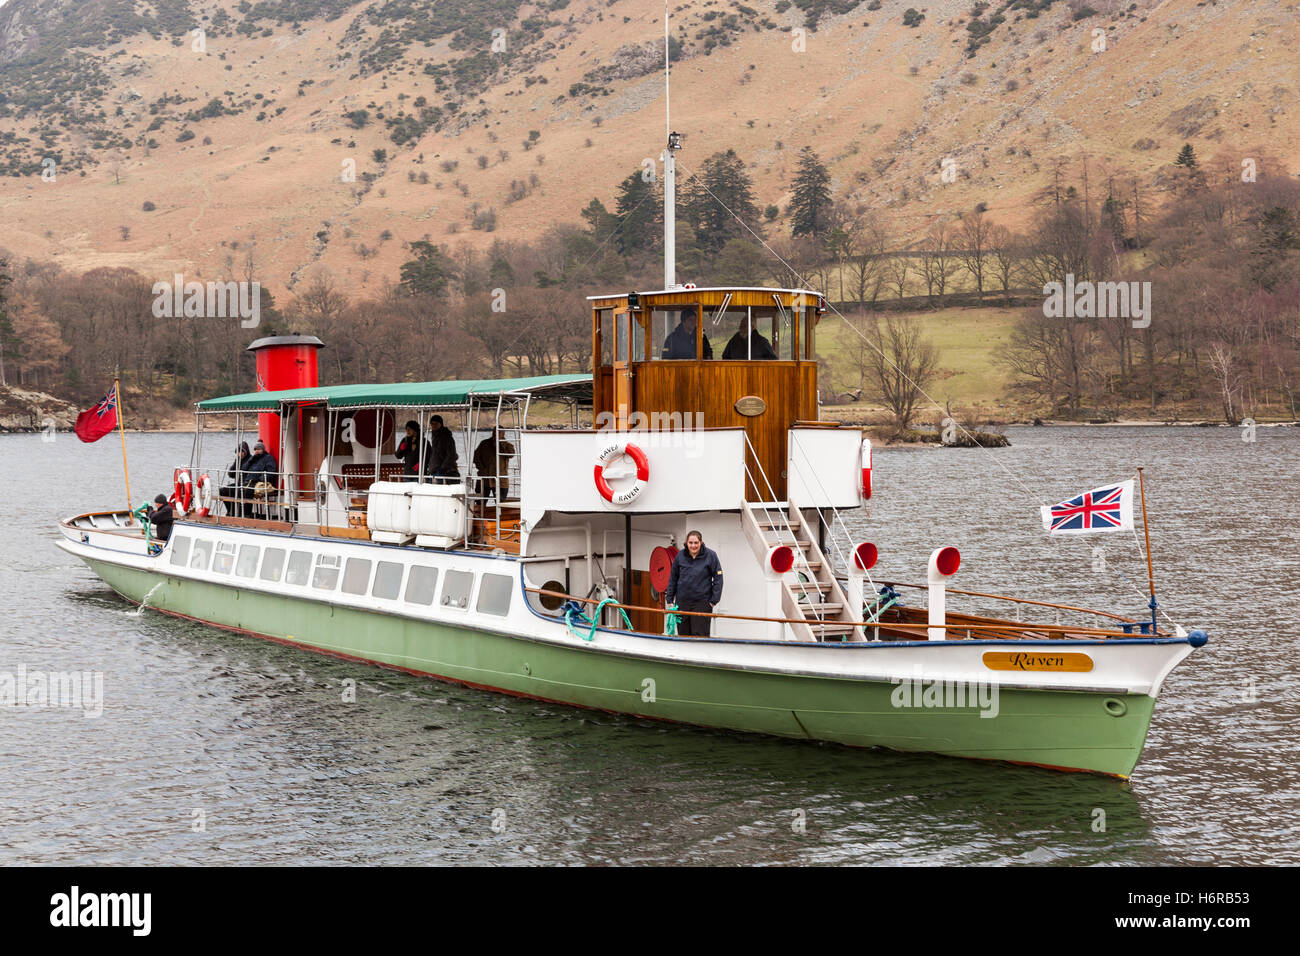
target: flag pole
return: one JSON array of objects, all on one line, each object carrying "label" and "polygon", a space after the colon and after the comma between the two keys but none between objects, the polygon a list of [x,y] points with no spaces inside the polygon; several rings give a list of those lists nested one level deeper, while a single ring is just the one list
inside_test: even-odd
[{"label": "flag pole", "polygon": [[123,424],[123,408],[120,393],[119,379],[115,377],[114,388],[118,424],[122,447],[124,475],[127,499],[127,513],[131,513],[131,498]]},{"label": "flag pole", "polygon": [[1138,473],[1146,550],[1146,556],[1148,568],[1150,599],[1149,607],[1152,615],[1152,633],[1156,634],[1158,629],[1156,612],[1158,607],[1155,595],[1153,568],[1151,554],[1143,474],[1143,468],[1138,466]]}]

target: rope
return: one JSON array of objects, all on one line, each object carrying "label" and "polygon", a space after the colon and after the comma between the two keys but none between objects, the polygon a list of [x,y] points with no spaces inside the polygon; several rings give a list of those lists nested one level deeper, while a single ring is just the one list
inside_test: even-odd
[{"label": "rope", "polygon": [[[665,630],[664,632],[666,636],[678,636],[678,627],[681,616],[674,613],[667,613],[665,616]],[[674,603],[669,605],[666,610],[670,612],[678,610],[678,605]]]},{"label": "rope", "polygon": [[[579,604],[572,600],[566,602],[562,608],[567,626],[572,635],[588,642],[594,641],[602,611],[607,605],[619,603],[613,598],[605,598],[597,605],[590,619],[583,613]],[[632,625],[625,611],[620,606],[618,609],[627,630],[633,630]],[[585,635],[576,629],[574,625],[575,618],[581,625],[590,625],[590,629]]]}]

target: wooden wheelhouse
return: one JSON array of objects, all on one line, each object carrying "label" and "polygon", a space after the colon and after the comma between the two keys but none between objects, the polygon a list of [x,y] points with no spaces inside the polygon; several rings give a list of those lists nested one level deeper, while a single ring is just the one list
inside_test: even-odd
[{"label": "wooden wheelhouse", "polygon": [[592,311],[595,426],[620,430],[743,427],[748,438],[746,497],[752,501],[785,499],[788,432],[793,425],[817,423],[818,403],[815,329],[824,307],[820,294],[804,290],[716,287],[590,297]]}]

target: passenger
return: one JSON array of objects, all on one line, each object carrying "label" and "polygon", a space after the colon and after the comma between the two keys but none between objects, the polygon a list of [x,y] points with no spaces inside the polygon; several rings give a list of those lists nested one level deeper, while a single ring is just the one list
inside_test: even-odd
[{"label": "passenger", "polygon": [[420,444],[419,423],[414,420],[409,420],[405,426],[405,436],[396,450],[396,455],[403,463],[403,481],[414,481],[418,479],[419,471]]},{"label": "passenger", "polygon": [[224,503],[226,515],[243,515],[244,507],[245,471],[250,452],[247,442],[240,442],[236,458],[229,467],[226,476],[229,483],[219,488],[219,499]]},{"label": "passenger", "polygon": [[[688,309],[681,312],[678,325],[665,339],[661,355],[662,359],[696,359],[696,326],[697,316],[695,310]],[[712,359],[713,355],[708,336],[703,336],[703,358]]]},{"label": "passenger", "polygon": [[503,503],[509,495],[509,464],[515,453],[514,445],[504,440],[504,429],[498,427],[495,432],[485,439],[476,447],[473,457],[473,464],[478,478],[476,484],[475,495],[484,499],[494,496],[499,504]]},{"label": "passenger", "polygon": [[750,318],[747,314],[741,318],[738,329],[728,342],[722,355],[723,360],[774,360],[778,357],[770,342],[753,326]]},{"label": "passenger", "polygon": [[152,528],[152,536],[154,540],[161,542],[167,541],[171,533],[174,520],[174,512],[166,496],[159,494],[154,499],[155,507],[146,507],[146,514],[150,521]]},{"label": "passenger", "polygon": [[278,481],[278,467],[275,458],[267,452],[264,442],[260,439],[254,445],[253,454],[245,466],[245,485],[251,498],[259,494],[259,485],[268,484],[269,488],[261,488],[263,499],[272,497]]},{"label": "passenger", "polygon": [[426,460],[426,473],[432,476],[435,484],[456,484],[461,480],[458,463],[458,454],[453,433],[444,426],[442,417],[434,414],[430,420],[427,439],[431,445]]},{"label": "passenger", "polygon": [[[700,531],[693,530],[687,533],[685,548],[676,554],[671,567],[670,580],[664,595],[668,604],[676,603],[681,611],[712,612],[721,599],[723,584],[722,570],[716,553],[704,546]],[[712,618],[682,614],[678,628],[678,636],[709,636]]]}]

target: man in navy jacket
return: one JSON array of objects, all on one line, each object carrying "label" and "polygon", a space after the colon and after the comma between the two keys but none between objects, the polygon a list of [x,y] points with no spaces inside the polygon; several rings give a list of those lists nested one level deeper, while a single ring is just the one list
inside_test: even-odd
[{"label": "man in navy jacket", "polygon": [[[722,571],[717,554],[703,545],[702,536],[699,531],[693,530],[687,533],[685,549],[678,552],[673,561],[669,582],[665,595],[668,604],[677,603],[679,610],[686,611],[712,612],[721,598],[723,583]],[[709,636],[712,618],[682,615],[677,631],[680,636]]]}]

